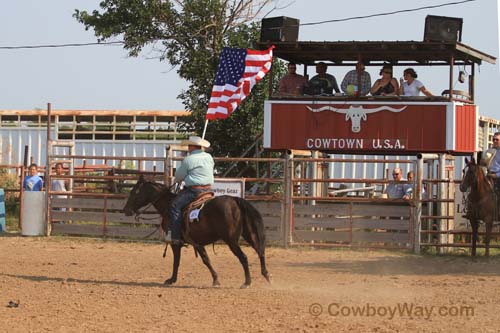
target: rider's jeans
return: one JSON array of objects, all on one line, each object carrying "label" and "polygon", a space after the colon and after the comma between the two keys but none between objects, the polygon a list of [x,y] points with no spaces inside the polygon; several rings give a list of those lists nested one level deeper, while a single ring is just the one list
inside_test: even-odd
[{"label": "rider's jeans", "polygon": [[181,229],[183,216],[181,211],[190,203],[201,193],[207,191],[207,189],[201,189],[185,188],[180,191],[176,197],[172,202],[170,210],[170,227],[172,234],[172,240],[177,240],[181,239]]}]

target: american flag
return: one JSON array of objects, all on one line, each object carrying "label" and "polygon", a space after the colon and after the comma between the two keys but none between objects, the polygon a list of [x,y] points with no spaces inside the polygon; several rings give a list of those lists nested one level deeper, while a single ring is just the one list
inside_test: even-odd
[{"label": "american flag", "polygon": [[221,54],[219,63],[206,117],[207,120],[216,119],[224,119],[228,117],[249,94],[251,90],[265,75],[270,69],[272,62],[272,45],[269,49],[262,51],[248,49],[228,48],[224,48]]}]

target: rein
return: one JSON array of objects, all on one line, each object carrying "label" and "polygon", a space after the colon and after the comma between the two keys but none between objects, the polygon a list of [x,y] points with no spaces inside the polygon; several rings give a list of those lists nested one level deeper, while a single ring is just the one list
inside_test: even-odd
[{"label": "rein", "polygon": [[157,218],[151,218],[139,217],[143,214],[153,205],[161,198],[161,192],[158,197],[158,198],[151,202],[144,208],[140,211],[138,210],[135,215],[135,217],[134,217],[137,222],[139,222],[139,220],[153,220]]},{"label": "rein", "polygon": [[[142,210],[138,210],[135,214],[134,218],[137,223],[140,223],[140,220],[145,221],[158,219],[155,217],[148,218],[140,216],[145,213],[148,209],[161,199],[162,195],[160,191],[157,198],[151,202],[144,208]],[[143,237],[143,239],[147,239],[158,231],[159,231],[162,226],[161,222],[152,232],[147,235]],[[155,185],[155,182],[151,184]],[[145,183],[140,186],[142,187]]]},{"label": "rein", "polygon": [[[152,220],[156,218],[146,218],[142,217],[141,219],[140,215],[144,214],[146,211],[148,209],[161,199],[162,193],[161,191],[164,189],[161,189],[156,199],[152,201],[143,208],[142,211],[138,210],[135,214],[135,219],[136,221],[143,220]],[[153,185],[151,186],[159,186],[158,184],[151,182],[144,182],[139,188],[138,190],[144,186],[144,184],[149,183]]]}]

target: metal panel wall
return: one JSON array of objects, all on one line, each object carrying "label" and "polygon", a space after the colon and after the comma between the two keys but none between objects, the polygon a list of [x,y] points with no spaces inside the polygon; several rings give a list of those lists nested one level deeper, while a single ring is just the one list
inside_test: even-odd
[{"label": "metal panel wall", "polygon": [[[174,141],[106,141],[76,140],[75,151],[75,155],[96,156],[123,157],[165,157],[166,153],[166,146],[175,143]],[[123,167],[130,169],[153,170],[154,167],[158,171],[163,171],[164,166],[162,162],[156,161],[143,161],[140,168],[137,161],[125,161]],[[105,160],[94,160],[88,159],[86,163],[93,164],[105,164]],[[119,161],[114,161],[110,159],[107,164],[119,167]],[[64,148],[56,148],[56,154],[65,154]],[[83,164],[83,160],[75,160],[75,164]]]},{"label": "metal panel wall", "polygon": [[[17,165],[23,164],[24,148],[27,144],[29,148],[29,157],[35,163],[42,165],[46,165],[46,129],[42,128],[4,128],[0,128],[0,142],[1,146],[0,155],[0,164]],[[77,140],[75,146],[75,155],[98,156],[121,157],[125,156],[134,157],[164,157],[166,146],[172,144],[179,143],[174,141],[127,141],[91,140]],[[144,161],[140,168],[144,170],[152,170],[155,166],[157,171],[163,171],[163,163],[156,161]],[[127,161],[123,167],[138,168],[137,161]],[[67,154],[68,150],[61,147],[56,147],[54,154]],[[105,160],[96,160],[88,159],[86,163],[93,164],[104,164]],[[108,165],[119,166],[119,161],[109,160]],[[84,161],[76,159],[75,163],[80,166]]]},{"label": "metal panel wall", "polygon": [[18,165],[23,164],[24,152],[26,144],[29,148],[29,152],[28,156],[36,163],[39,165],[45,165],[46,155],[45,157],[46,145],[46,129],[36,128],[13,128],[3,127],[0,131],[1,143],[0,164]]},{"label": "metal panel wall", "polygon": [[[329,178],[343,178],[362,179],[366,178],[371,179],[383,179],[386,175],[386,170],[392,171],[393,168],[400,167],[403,173],[403,177],[406,178],[406,173],[411,170],[414,170],[413,164],[403,163],[371,163],[369,164],[363,161],[369,159],[373,159],[382,161],[385,160],[392,160],[413,161],[417,158],[413,156],[393,156],[371,155],[360,155],[338,154],[331,154],[330,157],[334,159],[352,159],[359,160],[359,163],[353,162],[345,163],[341,162],[337,162],[329,164]],[[336,184],[332,184],[332,186],[336,186]]]}]

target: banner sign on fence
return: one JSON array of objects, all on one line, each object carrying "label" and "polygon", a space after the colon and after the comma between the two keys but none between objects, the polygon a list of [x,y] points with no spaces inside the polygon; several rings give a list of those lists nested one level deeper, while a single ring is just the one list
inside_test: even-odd
[{"label": "banner sign on fence", "polygon": [[228,195],[237,197],[244,198],[244,193],[245,183],[244,179],[237,178],[233,179],[229,178],[219,179],[216,178],[214,184],[212,185],[212,189],[216,196]]}]

